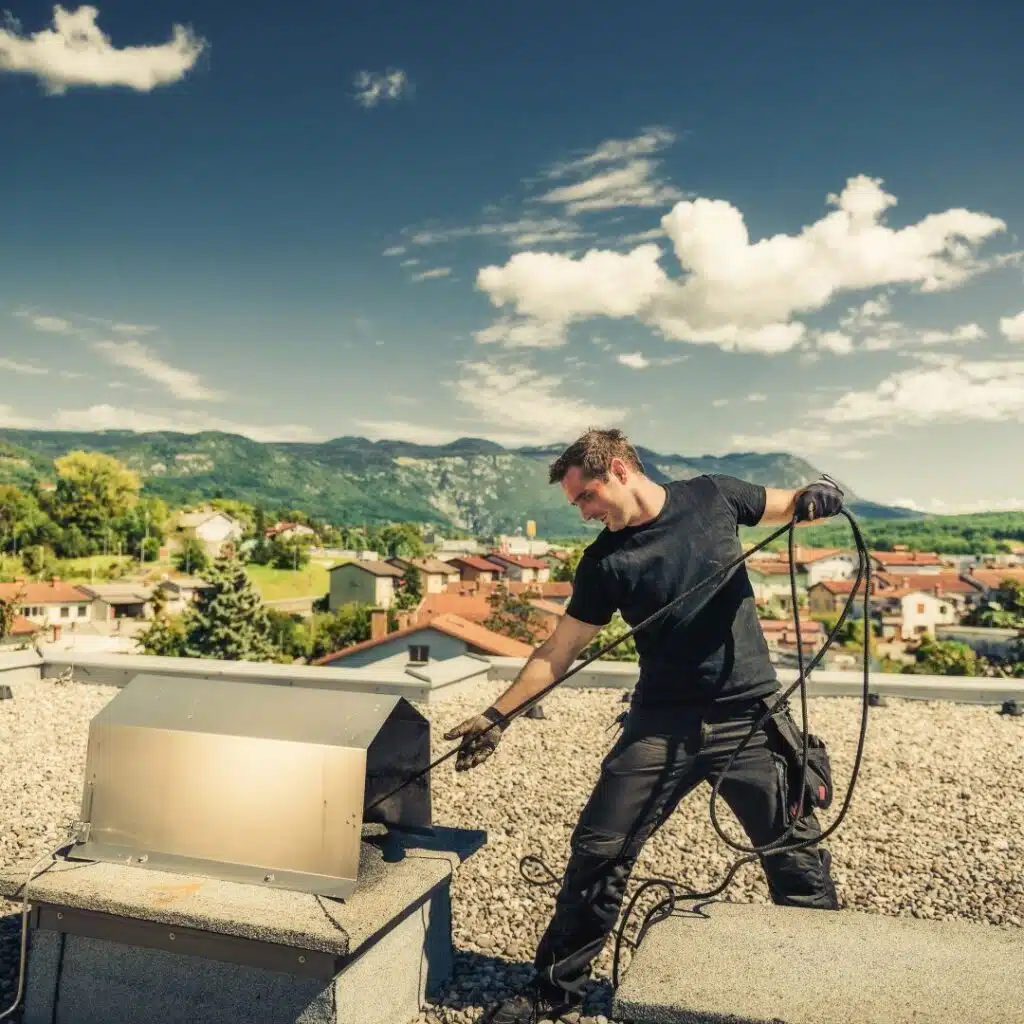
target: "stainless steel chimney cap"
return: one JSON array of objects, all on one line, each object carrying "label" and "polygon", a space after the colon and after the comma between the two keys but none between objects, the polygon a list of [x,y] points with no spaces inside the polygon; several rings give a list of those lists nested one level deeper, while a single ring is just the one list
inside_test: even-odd
[{"label": "stainless steel chimney cap", "polygon": [[366,817],[365,807],[430,763],[429,722],[404,698],[395,695],[150,674],[137,676],[96,715],[90,725],[82,806],[83,833],[70,852],[71,858],[125,863],[160,870],[272,886],[344,898],[357,886],[363,820],[383,823],[396,828],[429,829],[432,823],[429,774],[407,787]]}]

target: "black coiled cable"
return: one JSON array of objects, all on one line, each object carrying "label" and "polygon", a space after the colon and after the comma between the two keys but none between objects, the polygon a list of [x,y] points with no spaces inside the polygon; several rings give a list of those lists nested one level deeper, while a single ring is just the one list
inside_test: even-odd
[{"label": "black coiled cable", "polygon": [[[871,571],[869,555],[857,522],[844,508],[841,512],[850,522],[858,552],[858,574],[842,612],[823,645],[805,669],[796,585],[794,541],[795,519],[752,548],[720,572],[729,572],[785,531],[789,531],[790,584],[796,631],[798,663],[798,678],[753,725],[747,735],[733,752],[712,788],[709,811],[713,827],[727,845],[746,854],[733,863],[722,882],[713,889],[703,892],[688,889],[678,880],[653,877],[633,877],[642,883],[629,902],[616,933],[612,977],[613,988],[618,988],[621,951],[624,943],[636,951],[651,926],[674,914],[677,899],[702,900],[717,896],[726,889],[742,866],[759,859],[818,843],[834,832],[847,813],[862,760],[868,713],[870,638],[869,598]],[[861,582],[865,580],[864,603],[863,697],[860,734],[849,786],[842,808],[831,826],[811,838],[791,843],[784,843],[803,815],[808,753],[808,720],[806,676],[820,662],[846,620]],[[761,847],[740,845],[726,836],[718,822],[715,805],[723,779],[751,739],[770,717],[783,707],[789,696],[798,686],[801,692],[803,754],[798,804],[791,823],[779,837]],[[529,885],[544,887],[558,884],[559,880],[540,856],[529,854],[520,859],[520,874]],[[667,897],[650,909],[643,919],[634,940],[626,937],[626,928],[640,898],[647,890],[659,887],[667,890]],[[600,651],[598,657],[642,628],[697,588],[692,589]],[[548,876],[542,880],[531,878],[524,869],[528,862],[537,865]],[[689,618],[693,618],[730,578],[728,574]]]},{"label": "black coiled cable", "polygon": [[[624,942],[636,950],[652,925],[670,916],[675,910],[677,894],[685,899],[700,900],[716,896],[726,889],[741,866],[757,859],[820,842],[838,827],[849,807],[862,758],[868,711],[870,636],[869,596],[870,586],[870,560],[864,539],[853,516],[843,507],[840,511],[850,522],[858,552],[859,564],[857,578],[841,614],[822,647],[804,670],[795,574],[794,545],[796,517],[737,557],[569,670],[504,716],[498,716],[497,724],[506,725],[535,706],[556,687],[639,631],[665,616],[668,612],[718,576],[724,577],[681,625],[692,620],[728,581],[739,565],[787,531],[789,536],[790,583],[797,637],[798,678],[754,725],[733,753],[713,787],[710,803],[712,825],[726,844],[748,855],[735,861],[718,887],[704,892],[696,892],[671,879],[634,877],[642,884],[629,902],[616,936],[613,969],[613,986],[618,988],[621,948]],[[827,829],[810,839],[782,845],[802,816],[808,754],[808,727],[806,676],[823,657],[848,616],[860,584],[865,578],[864,607],[864,638],[862,719],[857,751],[846,799],[834,823]],[[792,822],[778,838],[762,847],[745,847],[730,840],[721,829],[715,811],[715,804],[722,780],[735,760],[760,728],[784,703],[796,687],[800,687],[803,724],[803,752],[798,805]],[[625,929],[640,896],[651,887],[664,887],[669,895],[649,911],[643,920],[635,940],[626,938]],[[558,884],[559,880],[539,855],[527,854],[519,860],[520,873],[528,884],[543,887]],[[363,816],[456,754],[460,748],[459,744],[367,806]],[[543,880],[531,879],[523,869],[527,863],[536,863],[549,876]]]}]

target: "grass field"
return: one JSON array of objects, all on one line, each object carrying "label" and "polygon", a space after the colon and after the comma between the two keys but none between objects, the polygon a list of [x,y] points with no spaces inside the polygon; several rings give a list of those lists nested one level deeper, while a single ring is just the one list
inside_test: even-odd
[{"label": "grass field", "polygon": [[[116,556],[97,555],[76,559],[58,560],[56,572],[62,580],[72,583],[102,582],[106,577],[106,569],[120,562],[129,563],[132,559],[128,556]],[[17,575],[29,575],[25,570],[20,558],[7,555],[0,557],[0,577],[7,577]]]},{"label": "grass field", "polygon": [[254,587],[264,601],[270,601],[287,598],[311,596],[320,597],[327,593],[329,586],[328,570],[325,566],[311,562],[307,567],[299,570],[276,569],[267,566],[253,565],[246,566],[246,572]]}]

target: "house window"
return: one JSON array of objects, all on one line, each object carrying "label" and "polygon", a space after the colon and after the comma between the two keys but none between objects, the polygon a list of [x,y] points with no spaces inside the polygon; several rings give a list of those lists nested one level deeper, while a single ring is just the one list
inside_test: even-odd
[{"label": "house window", "polygon": [[925,606],[923,602],[919,602],[917,605],[917,614],[925,614]]},{"label": "house window", "polygon": [[415,662],[426,663],[429,659],[429,645],[422,644],[409,645],[409,660]]},{"label": "house window", "polygon": [[944,604],[940,606],[940,614],[945,615],[948,613],[948,606]]},{"label": "house window", "polygon": [[70,614],[70,606],[61,606],[60,613],[60,618],[68,618]]},{"label": "house window", "polygon": [[78,606],[78,613],[79,617],[83,617],[87,616],[88,610],[88,606],[84,604]]}]

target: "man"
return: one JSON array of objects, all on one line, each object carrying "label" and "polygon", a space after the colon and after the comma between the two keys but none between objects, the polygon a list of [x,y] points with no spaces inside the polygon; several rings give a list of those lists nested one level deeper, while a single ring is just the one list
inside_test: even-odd
[{"label": "man", "polygon": [[[634,634],[641,670],[622,733],[603,761],[601,774],[572,835],[570,856],[552,919],[536,950],[534,986],[496,1007],[488,1018],[495,1024],[520,1024],[559,1017],[581,1003],[592,965],[615,926],[629,875],[646,840],[701,781],[714,782],[757,718],[767,710],[763,700],[780,689],[759,622],[749,579],[742,563],[722,589],[687,626],[683,623],[722,580],[718,577],[652,625]],[[606,527],[584,551],[575,573],[572,597],[554,634],[533,653],[513,684],[488,708],[445,734],[447,739],[463,738],[455,768],[468,771],[490,757],[506,727],[495,723],[564,674],[617,609],[632,627],[742,554],[737,527],[824,519],[841,511],[843,493],[826,482],[795,491],[768,488],[724,475],[706,475],[661,486],[648,477],[629,439],[617,430],[588,430],[550,466],[550,476],[587,521],[599,520]],[[763,727],[734,762],[719,791],[755,846],[763,846],[779,836],[789,824],[788,801]],[[826,854],[816,844],[761,859],[774,903],[797,907],[839,909]],[[790,843],[821,835],[819,823],[810,809],[791,833]]]}]

